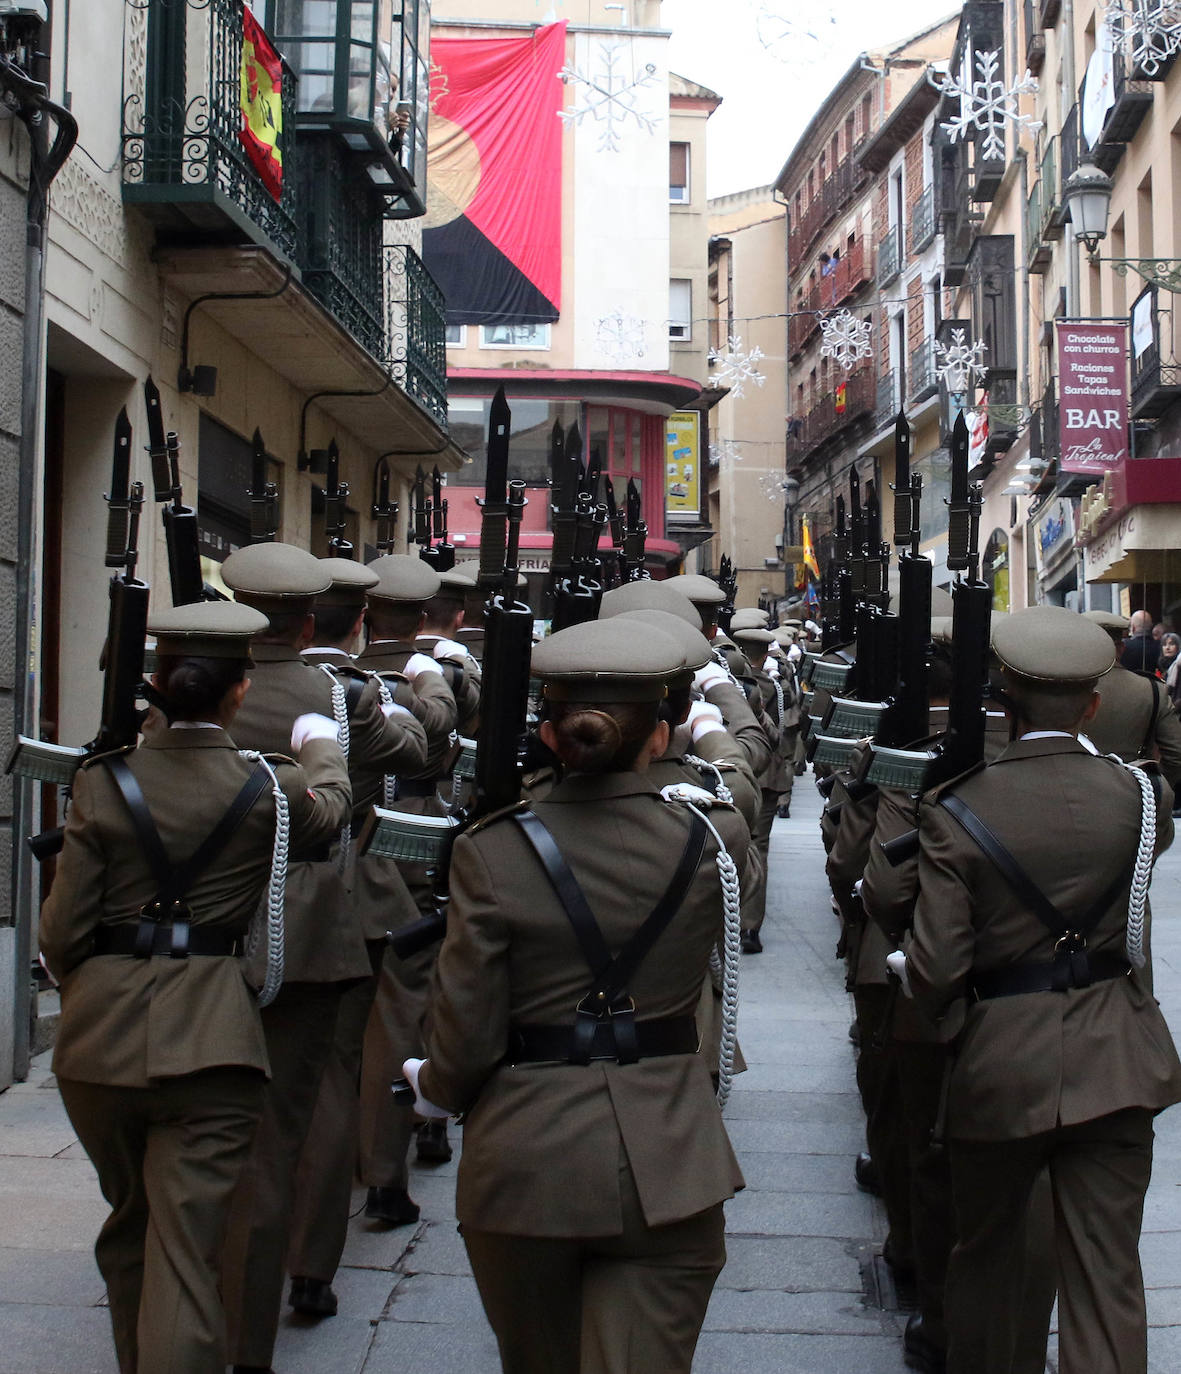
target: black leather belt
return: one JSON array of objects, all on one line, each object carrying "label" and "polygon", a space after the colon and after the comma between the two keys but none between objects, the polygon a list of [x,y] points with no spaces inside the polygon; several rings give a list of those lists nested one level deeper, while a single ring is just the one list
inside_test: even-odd
[{"label": "black leather belt", "polygon": [[[574,1038],[573,1026],[522,1025],[510,1028],[510,1047],[504,1061],[509,1064],[571,1062]],[[674,1017],[634,1022],[639,1058],[647,1058],[697,1053],[698,1035],[694,1017]],[[596,1025],[591,1043],[590,1060],[618,1060],[618,1053],[612,1020],[609,1015]]]},{"label": "black leather belt", "polygon": [[191,925],[183,921],[168,923],[146,923],[152,926],[150,946],[145,936],[141,941],[141,928],[145,923],[101,926],[95,933],[93,955],[131,955],[143,958],[155,955],[184,958],[190,955],[207,956],[233,956],[240,952],[240,941],[227,931]]},{"label": "black leather belt", "polygon": [[406,779],[398,776],[397,783],[397,798],[426,798],[435,796],[440,779]]},{"label": "black leather belt", "polygon": [[1084,988],[1093,984],[1126,976],[1131,970],[1127,960],[1115,954],[1103,952],[1092,954],[1081,951],[1060,956],[1052,961],[1026,963],[975,975],[969,982],[969,993],[979,1000],[1049,991],[1065,991],[1072,988]]}]

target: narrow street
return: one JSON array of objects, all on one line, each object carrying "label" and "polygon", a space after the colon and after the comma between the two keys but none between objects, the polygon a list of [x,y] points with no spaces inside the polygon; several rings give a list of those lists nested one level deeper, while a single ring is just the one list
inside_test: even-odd
[{"label": "narrow street", "polygon": [[[899,1374],[901,1317],[870,1302],[873,1248],[884,1236],[881,1208],[852,1184],[852,1160],[863,1139],[848,1035],[850,1010],[837,963],[812,791],[806,780],[796,793],[796,817],[776,823],[772,839],[772,887],[763,956],[744,959],[740,1036],[750,1068],[738,1081],[725,1116],[749,1186],[728,1208],[728,1263],[715,1293],[695,1367],[702,1374]],[[105,1211],[89,1164],[70,1130],[43,1055],[31,1079],[0,1097],[0,1374],[115,1374],[116,1366],[91,1246]],[[340,1314],[317,1325],[285,1319],[275,1362],[278,1374],[389,1374],[413,1367],[439,1374],[491,1374],[499,1367],[452,1216],[455,1163],[414,1173],[410,1192],[422,1204],[423,1220],[416,1230],[381,1231],[357,1218],[338,1282]],[[1142,1248],[1148,1293],[1151,1374],[1171,1374],[1181,1367],[1181,1159],[1181,1112],[1173,1111],[1159,1123],[1155,1177],[1148,1199]],[[1181,855],[1176,850],[1159,865],[1154,882],[1156,986],[1175,1032],[1181,1031]]]}]

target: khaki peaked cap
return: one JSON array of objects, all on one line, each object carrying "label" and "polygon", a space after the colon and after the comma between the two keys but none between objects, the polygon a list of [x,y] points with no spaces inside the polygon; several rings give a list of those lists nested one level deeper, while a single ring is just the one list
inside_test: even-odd
[{"label": "khaki peaked cap", "polygon": [[260,611],[248,605],[230,601],[206,602],[202,601],[164,611],[152,617],[147,624],[148,632],[156,637],[156,657],[194,657],[235,659],[250,662],[250,640],[268,628],[267,617]]},{"label": "khaki peaked cap", "polygon": [[623,622],[634,622],[647,625],[671,638],[680,646],[683,656],[683,670],[669,681],[670,688],[682,688],[690,686],[695,671],[714,661],[712,646],[701,632],[676,614],[657,609],[629,611],[613,619],[616,624]]},{"label": "khaki peaked cap", "polygon": [[736,610],[730,621],[730,633],[747,628],[768,628],[770,620],[770,614],[764,609],[747,607]]},{"label": "khaki peaked cap", "polygon": [[677,616],[692,628],[701,631],[703,619],[684,594],[673,589],[669,582],[644,579],[608,590],[602,596],[598,618],[604,620],[634,611],[657,610]]},{"label": "khaki peaked cap", "polygon": [[383,555],[367,565],[378,577],[378,581],[367,593],[367,601],[407,608],[421,606],[440,590],[441,576],[419,557],[408,555]]},{"label": "khaki peaked cap", "polygon": [[669,681],[685,671],[684,652],[675,640],[649,625],[617,617],[607,621],[590,621],[564,629],[542,640],[532,651],[532,675],[542,680],[546,699],[557,701],[616,703],[633,702],[658,702],[666,697]]},{"label": "khaki peaked cap", "polygon": [[222,580],[234,591],[236,599],[267,613],[294,612],[310,609],[314,598],[328,589],[333,578],[318,559],[307,551],[285,543],[271,542],[245,546],[232,553],[221,566]]},{"label": "khaki peaked cap", "polygon": [[378,578],[372,569],[353,560],[341,558],[326,558],[319,560],[322,567],[328,572],[332,579],[331,585],[315,599],[317,606],[364,609],[368,589],[377,584]]},{"label": "khaki peaked cap", "polygon": [[992,635],[993,652],[1005,670],[1033,684],[1041,683],[1047,687],[1079,685],[1095,681],[1111,669],[1115,660],[1115,646],[1107,632],[1084,616],[1060,607],[1038,606],[1021,610],[995,620]]},{"label": "khaki peaked cap", "polygon": [[1129,619],[1108,611],[1098,610],[1083,612],[1084,617],[1110,634],[1119,636],[1121,640],[1128,635],[1129,627]]},{"label": "khaki peaked cap", "polygon": [[740,648],[744,645],[755,645],[765,649],[776,642],[775,636],[771,631],[759,626],[754,626],[735,628],[731,626],[730,637],[735,640]]},{"label": "khaki peaked cap", "polygon": [[722,605],[726,599],[726,594],[714,580],[702,574],[683,573],[664,580],[668,585],[678,591],[696,605],[700,606],[715,607]]}]

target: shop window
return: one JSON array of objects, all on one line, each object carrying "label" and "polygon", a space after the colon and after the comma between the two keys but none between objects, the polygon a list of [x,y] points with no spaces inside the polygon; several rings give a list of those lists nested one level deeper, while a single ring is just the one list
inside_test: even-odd
[{"label": "shop window", "polygon": [[690,144],[682,142],[672,142],[670,146],[669,199],[674,203],[688,203],[690,199]]},{"label": "shop window", "polygon": [[[548,483],[551,434],[556,419],[565,433],[573,423],[582,423],[581,406],[576,400],[525,399],[514,396],[510,402],[512,413],[512,437],[510,455],[510,477],[526,481],[527,486],[544,486]],[[449,435],[470,460],[455,473],[447,474],[448,485],[484,488],[486,474],[486,449],[490,403],[487,398],[452,396],[449,401]]]},{"label": "shop window", "polygon": [[484,326],[480,327],[480,348],[497,349],[548,350],[551,345],[551,326],[547,323],[524,323]]},{"label": "shop window", "polygon": [[[221,580],[211,571],[236,549],[250,542],[250,496],[253,450],[250,442],[201,412],[198,433],[198,537],[204,575],[216,585]],[[280,491],[280,511],[282,507],[282,466],[268,457],[268,480],[276,483]]]},{"label": "shop window", "polygon": [[445,327],[445,346],[461,348],[467,345],[467,325],[449,323]]}]

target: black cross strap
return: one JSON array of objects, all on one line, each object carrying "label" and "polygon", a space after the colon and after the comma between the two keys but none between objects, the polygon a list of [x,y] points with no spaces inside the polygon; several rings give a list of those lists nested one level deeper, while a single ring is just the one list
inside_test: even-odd
[{"label": "black cross strap", "polygon": [[346,715],[348,719],[352,719],[367,684],[365,679],[350,676],[345,687],[345,699]]},{"label": "black cross strap", "polygon": [[1093,929],[1131,879],[1127,870],[1123,870],[1094,904],[1079,916],[1071,918],[1064,915],[1043,893],[989,827],[955,794],[946,794],[940,798],[940,804],[954,817],[994,864],[1024,905],[1059,939],[1072,932],[1084,937]]},{"label": "black cross strap", "polygon": [[193,883],[210,865],[239,827],[270,781],[269,771],[261,763],[257,763],[227,811],[189,858],[174,864],[168,857],[139,782],[123,757],[111,757],[103,761],[129,811],[140,845],[158,886],[156,897],[144,907],[136,943],[137,957],[149,957],[155,946],[154,926],[164,918],[172,917],[176,932],[172,951],[180,958],[187,952],[187,914],[180,909],[184,896]]},{"label": "black cross strap", "polygon": [[570,1061],[577,1064],[589,1064],[597,1030],[610,1015],[620,1064],[633,1063],[640,1057],[634,1017],[634,1004],[627,992],[629,982],[684,901],[703,856],[708,827],[701,817],[693,813],[688,840],[666,891],[652,911],[620,952],[613,957],[581,888],[551,833],[533,811],[518,812],[514,819],[541,862],[577,938],[593,978],[591,989],[578,1005]]}]

